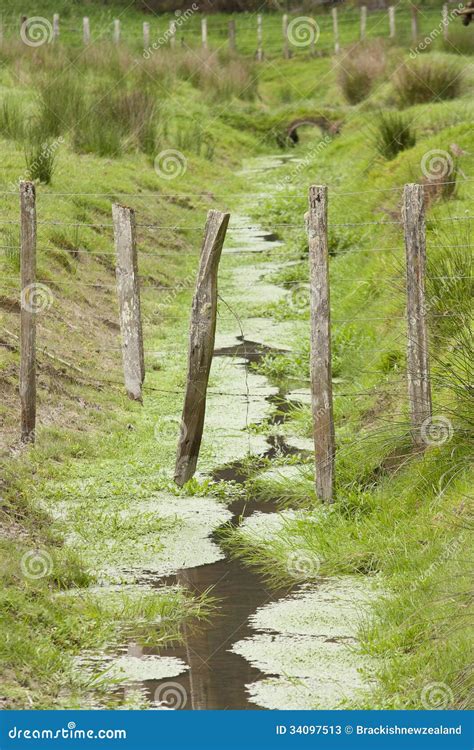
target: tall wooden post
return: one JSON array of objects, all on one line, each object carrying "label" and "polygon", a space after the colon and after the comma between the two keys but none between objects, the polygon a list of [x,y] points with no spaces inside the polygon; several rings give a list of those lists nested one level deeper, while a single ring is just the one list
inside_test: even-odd
[{"label": "tall wooden post", "polygon": [[236,24],[234,19],[230,19],[228,26],[229,40],[229,48],[232,52],[236,50]]},{"label": "tall wooden post", "polygon": [[60,19],[59,14],[55,13],[53,16],[53,40],[57,40],[59,37],[60,32],[59,19]]},{"label": "tall wooden post", "polygon": [[114,19],[113,34],[114,43],[119,45],[120,41],[121,31],[121,26],[120,19]]},{"label": "tall wooden post", "polygon": [[172,20],[169,25],[169,37],[170,47],[174,49],[176,42],[176,23]]},{"label": "tall wooden post", "polygon": [[142,386],[145,374],[138,269],[135,220],[135,214],[133,209],[113,203],[112,210],[116,256],[116,274],[119,308],[123,365],[125,385],[128,396],[133,400],[142,401]]},{"label": "tall wooden post", "polygon": [[202,48],[206,50],[208,47],[208,36],[207,19],[208,18],[204,17],[201,20],[201,36]]},{"label": "tall wooden post", "polygon": [[263,51],[263,19],[262,14],[257,14],[257,52],[256,57],[257,61],[263,61],[264,54]]},{"label": "tall wooden post", "polygon": [[367,18],[367,7],[365,6],[361,6],[360,11],[360,38],[361,40],[365,40],[366,36]]},{"label": "tall wooden post", "polygon": [[143,22],[143,42],[144,48],[148,48],[150,45],[150,23],[148,22]]},{"label": "tall wooden post", "polygon": [[339,35],[338,26],[338,17],[337,8],[333,7],[331,11],[333,24],[334,46],[334,50],[337,55],[340,51]]},{"label": "tall wooden post", "polygon": [[416,184],[407,184],[404,189],[403,200],[403,217],[406,253],[407,322],[408,331],[407,352],[407,372],[410,413],[414,442],[419,445],[424,445],[423,436],[420,429],[424,422],[431,418],[431,391],[426,316],[425,287],[426,255],[426,239],[424,197],[424,186]]},{"label": "tall wooden post", "polygon": [[90,42],[90,24],[89,17],[84,17],[83,20],[83,41],[84,45],[88,45]]},{"label": "tall wooden post", "polygon": [[396,35],[395,9],[395,6],[389,6],[388,10],[389,20],[389,37],[390,39],[394,39]]},{"label": "tall wooden post", "polygon": [[187,381],[182,418],[182,425],[177,452],[175,472],[175,481],[180,487],[191,478],[195,471],[199,454],[204,424],[207,387],[214,349],[217,308],[217,288],[218,268],[230,215],[212,209],[208,215],[200,259],[200,263],[192,307],[189,344]]},{"label": "tall wooden post", "polygon": [[282,22],[283,44],[283,56],[286,60],[290,58],[290,51],[288,35],[288,14],[284,14],[282,18]]},{"label": "tall wooden post", "polygon": [[316,478],[316,493],[318,498],[325,503],[332,503],[334,498],[335,460],[335,436],[333,416],[330,305],[328,240],[327,223],[327,186],[311,186],[309,192],[309,208],[307,219],[309,246],[310,281],[311,353],[311,379]]},{"label": "tall wooden post", "polygon": [[443,33],[443,37],[445,41],[447,41],[449,37],[449,29],[448,31],[449,23],[449,14],[448,5],[444,4],[442,8],[442,17]]},{"label": "tall wooden post", "polygon": [[36,198],[34,182],[22,181],[20,185],[20,226],[21,300],[20,327],[20,366],[19,387],[21,407],[21,442],[34,442],[35,438],[36,416],[36,284]]},{"label": "tall wooden post", "polygon": [[418,8],[412,4],[411,9],[411,31],[412,41],[417,44],[419,34],[418,25]]}]

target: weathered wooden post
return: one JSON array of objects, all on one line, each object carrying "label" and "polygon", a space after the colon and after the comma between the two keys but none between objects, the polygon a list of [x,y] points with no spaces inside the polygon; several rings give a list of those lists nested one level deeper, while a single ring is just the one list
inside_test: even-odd
[{"label": "weathered wooden post", "polygon": [[87,46],[90,42],[90,24],[89,17],[84,17],[83,20],[83,44]]},{"label": "weathered wooden post", "polygon": [[264,56],[263,49],[263,19],[262,14],[257,14],[257,52],[256,57],[257,61],[263,61]]},{"label": "weathered wooden post", "polygon": [[194,475],[199,454],[204,424],[206,401],[206,393],[214,348],[217,310],[217,288],[218,268],[230,214],[211,209],[208,214],[200,259],[200,263],[192,307],[189,343],[187,380],[182,417],[182,425],[178,445],[174,480],[180,487]]},{"label": "weathered wooden post", "polygon": [[407,372],[410,415],[414,442],[418,445],[424,445],[423,435],[421,429],[423,423],[430,419],[432,413],[430,376],[426,316],[427,312],[425,298],[426,240],[424,199],[424,186],[416,184],[407,184],[404,189],[402,213],[404,228],[406,255],[407,321],[408,334],[407,349]]},{"label": "weathered wooden post", "polygon": [[21,297],[20,328],[20,363],[19,386],[21,409],[21,442],[34,442],[35,438],[36,416],[36,196],[34,182],[22,181],[20,185],[20,233]]},{"label": "weathered wooden post", "polygon": [[283,56],[286,60],[290,58],[290,51],[288,35],[288,14],[284,14],[282,18],[282,22],[283,44]]},{"label": "weathered wooden post", "polygon": [[208,49],[208,36],[207,19],[208,18],[204,17],[201,20],[201,36],[202,48],[206,50]]},{"label": "weathered wooden post", "polygon": [[307,224],[309,245],[311,341],[311,380],[316,479],[316,493],[318,498],[325,503],[331,503],[334,499],[335,461],[335,435],[333,415],[330,304],[328,236],[327,219],[327,186],[311,186],[309,192],[309,210],[307,216]]},{"label": "weathered wooden post", "polygon": [[59,37],[60,32],[59,21],[59,14],[55,13],[53,16],[53,41],[58,39]]},{"label": "weathered wooden post", "polygon": [[229,42],[229,48],[232,52],[236,50],[236,24],[234,19],[230,19],[228,26]]},{"label": "weathered wooden post", "polygon": [[389,20],[389,37],[390,39],[394,39],[396,35],[395,9],[395,6],[389,6],[388,10]]},{"label": "weathered wooden post", "polygon": [[442,17],[443,33],[443,37],[445,41],[447,41],[449,37],[449,29],[448,31],[449,23],[449,14],[448,5],[444,4],[442,8]]},{"label": "weathered wooden post", "polygon": [[412,40],[415,44],[418,40],[419,33],[418,28],[418,8],[412,4],[411,9],[411,30]]},{"label": "weathered wooden post", "polygon": [[366,36],[367,18],[367,7],[365,6],[361,6],[360,11],[360,38],[361,40],[365,40]]},{"label": "weathered wooden post", "polygon": [[149,47],[150,45],[150,23],[148,22],[143,22],[143,44],[145,49]]},{"label": "weathered wooden post", "polygon": [[339,35],[338,26],[338,16],[337,9],[335,6],[331,11],[333,24],[334,46],[334,50],[337,55],[340,51]]},{"label": "weathered wooden post", "polygon": [[120,19],[114,19],[113,32],[113,37],[115,45],[120,43],[121,30],[121,26]]},{"label": "weathered wooden post", "polygon": [[122,353],[125,385],[128,396],[133,400],[142,401],[142,386],[145,374],[138,269],[136,238],[135,214],[133,209],[117,204],[113,204],[112,210],[116,256],[116,275],[119,307]]},{"label": "weathered wooden post", "polygon": [[169,39],[170,47],[173,48],[175,47],[176,39],[176,23],[172,20],[169,25]]}]

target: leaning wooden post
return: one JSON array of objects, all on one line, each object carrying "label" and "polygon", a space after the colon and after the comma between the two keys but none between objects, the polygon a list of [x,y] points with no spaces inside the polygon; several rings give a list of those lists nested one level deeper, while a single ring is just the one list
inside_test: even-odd
[{"label": "leaning wooden post", "polygon": [[424,186],[416,184],[407,184],[404,189],[403,202],[403,217],[406,253],[407,322],[408,331],[407,352],[407,372],[410,413],[414,442],[420,446],[424,445],[423,435],[421,429],[422,425],[431,418],[432,410],[426,315],[425,288],[426,248],[426,239],[424,197]]},{"label": "leaning wooden post", "polygon": [[182,487],[194,474],[199,454],[204,424],[207,387],[214,349],[217,308],[217,288],[218,268],[230,215],[216,210],[210,210],[208,215],[200,259],[200,263],[192,307],[189,343],[187,381],[174,477],[177,484]]},{"label": "leaning wooden post", "polygon": [[236,50],[236,27],[235,20],[231,19],[229,22],[228,26],[229,40],[229,48],[232,52]]},{"label": "leaning wooden post", "polygon": [[418,33],[418,8],[412,4],[411,9],[411,29],[412,41],[416,43],[418,40],[419,31]]},{"label": "leaning wooden post", "polygon": [[389,20],[389,37],[390,39],[394,39],[396,35],[395,11],[395,6],[391,6],[388,8]]},{"label": "leaning wooden post", "polygon": [[201,38],[202,48],[206,50],[208,47],[208,36],[207,19],[208,18],[204,17],[201,20]]},{"label": "leaning wooden post", "polygon": [[135,220],[135,213],[133,209],[117,204],[113,204],[112,210],[116,256],[116,274],[119,308],[123,364],[125,385],[128,396],[133,400],[142,401],[142,386],[145,374],[138,269]]},{"label": "leaning wooden post", "polygon": [[325,503],[331,503],[334,499],[335,461],[335,436],[333,414],[330,306],[328,239],[327,222],[327,186],[311,186],[309,192],[309,208],[307,219],[309,246],[310,280],[311,352],[311,379],[316,478],[316,493],[318,498]]},{"label": "leaning wooden post", "polygon": [[143,22],[143,44],[145,49],[149,47],[150,45],[150,23],[148,22]]},{"label": "leaning wooden post", "polygon": [[334,50],[337,55],[340,51],[339,35],[338,26],[338,17],[337,8],[333,7],[331,12],[332,14],[333,27],[334,41]]},{"label": "leaning wooden post", "polygon": [[84,17],[83,20],[83,44],[87,46],[90,42],[90,24],[89,17]]},{"label": "leaning wooden post", "polygon": [[263,61],[264,54],[263,51],[263,19],[262,14],[257,14],[257,52],[256,57],[257,61]]},{"label": "leaning wooden post", "polygon": [[367,7],[365,6],[361,6],[360,11],[360,38],[361,40],[365,40],[366,36],[367,18]]},{"label": "leaning wooden post", "polygon": [[115,45],[120,43],[121,28],[120,19],[114,19],[113,37]]},{"label": "leaning wooden post", "polygon": [[284,14],[282,18],[282,22],[283,44],[283,56],[286,60],[290,58],[290,51],[288,35],[288,14]]},{"label": "leaning wooden post", "polygon": [[59,23],[59,13],[58,15],[57,13],[53,15],[53,40],[57,40],[59,37],[60,32]]},{"label": "leaning wooden post", "polygon": [[34,182],[22,181],[20,185],[20,243],[21,285],[20,340],[20,364],[19,387],[21,407],[21,442],[35,442],[36,414],[36,293],[36,198]]},{"label": "leaning wooden post", "polygon": [[447,41],[449,37],[449,29],[448,31],[449,23],[449,14],[448,5],[444,4],[442,8],[442,17],[443,33],[443,37],[445,41]]}]

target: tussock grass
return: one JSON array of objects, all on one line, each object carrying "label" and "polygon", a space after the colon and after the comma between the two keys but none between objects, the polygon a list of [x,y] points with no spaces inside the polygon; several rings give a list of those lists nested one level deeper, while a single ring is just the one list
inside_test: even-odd
[{"label": "tussock grass", "polygon": [[369,96],[376,81],[382,78],[385,72],[386,64],[385,48],[383,44],[377,41],[364,44],[357,44],[347,50],[342,62],[337,68],[337,74],[339,85],[347,101],[351,104],[357,104]]},{"label": "tussock grass", "polygon": [[380,113],[373,132],[373,139],[374,147],[381,157],[387,160],[393,159],[401,152],[414,146],[416,142],[416,136],[408,119],[398,112],[392,112]]},{"label": "tussock grass", "polygon": [[454,99],[462,94],[463,86],[463,77],[461,68],[457,62],[431,55],[407,60],[402,67],[397,70],[392,78],[394,92],[401,106],[409,106],[429,102]]}]

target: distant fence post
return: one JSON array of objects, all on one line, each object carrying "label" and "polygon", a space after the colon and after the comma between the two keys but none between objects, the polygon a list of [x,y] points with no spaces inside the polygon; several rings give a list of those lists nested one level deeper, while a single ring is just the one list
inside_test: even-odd
[{"label": "distant fence post", "polygon": [[176,39],[176,23],[172,20],[169,25],[169,37],[170,47],[173,48],[175,47]]},{"label": "distant fence post", "polygon": [[334,50],[337,55],[340,51],[339,35],[338,26],[338,19],[337,8],[333,7],[331,11],[332,15],[333,26],[334,42]]},{"label": "distant fence post", "polygon": [[426,317],[425,288],[426,253],[426,240],[424,194],[424,186],[416,184],[407,184],[404,189],[403,200],[403,217],[406,253],[407,322],[408,333],[407,350],[407,376],[410,413],[414,442],[419,445],[424,445],[423,436],[420,429],[424,422],[431,418],[431,392]]},{"label": "distant fence post", "polygon": [[36,196],[34,182],[22,181],[20,185],[20,243],[21,285],[20,340],[20,368],[19,387],[21,407],[21,442],[34,442],[35,438],[36,416],[36,288]]},{"label": "distant fence post", "polygon": [[90,42],[90,22],[88,17],[84,17],[83,20],[83,41],[84,45],[88,45]]},{"label": "distant fence post", "polygon": [[311,347],[310,357],[313,425],[315,452],[316,493],[321,502],[330,503],[334,501],[335,458],[335,436],[333,414],[330,309],[328,237],[327,218],[327,186],[311,186],[309,192],[309,211],[307,217],[307,222],[309,245],[310,287]]},{"label": "distant fence post", "polygon": [[121,28],[120,19],[114,19],[113,34],[114,44],[120,44]]},{"label": "distant fence post", "polygon": [[229,40],[229,48],[232,52],[236,50],[236,24],[234,19],[230,19],[228,26]]},{"label": "distant fence post", "polygon": [[411,29],[412,41],[416,43],[418,40],[419,31],[418,30],[418,8],[412,4],[411,9]]},{"label": "distant fence post", "polygon": [[396,35],[395,9],[395,6],[389,6],[388,10],[389,18],[389,38],[394,39]]},{"label": "distant fence post", "polygon": [[201,20],[201,36],[202,48],[207,50],[208,46],[208,36],[207,19],[208,18],[204,17]]},{"label": "distant fence post", "polygon": [[264,54],[263,51],[263,19],[262,14],[257,14],[257,52],[256,57],[257,61],[263,61]]},{"label": "distant fence post", "polygon": [[449,23],[449,14],[448,5],[444,4],[442,8],[442,17],[443,33],[443,37],[447,42],[449,35],[449,29],[448,31]]},{"label": "distant fence post", "polygon": [[282,22],[283,44],[283,56],[286,60],[290,58],[290,50],[288,36],[288,14],[284,14],[282,18]]},{"label": "distant fence post", "polygon": [[148,22],[143,22],[143,44],[145,49],[149,47],[150,45],[150,23]]},{"label": "distant fence post", "polygon": [[189,343],[187,380],[179,441],[178,445],[174,479],[180,487],[194,475],[199,454],[204,424],[207,387],[214,349],[217,309],[217,288],[218,268],[230,215],[216,210],[211,210],[208,214],[200,259],[200,263],[192,307]]},{"label": "distant fence post", "polygon": [[361,40],[365,40],[366,36],[367,18],[367,7],[365,6],[361,6],[360,11],[360,38]]},{"label": "distant fence post", "polygon": [[55,40],[59,38],[60,31],[59,20],[60,19],[59,14],[58,15],[57,13],[53,15],[53,40]]},{"label": "distant fence post", "polygon": [[142,386],[145,375],[143,342],[137,255],[135,220],[135,214],[133,209],[117,204],[113,204],[112,210],[116,256],[116,275],[119,307],[122,353],[125,385],[128,396],[133,400],[142,401]]}]

